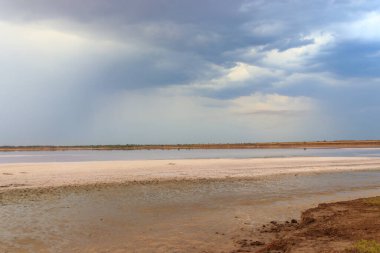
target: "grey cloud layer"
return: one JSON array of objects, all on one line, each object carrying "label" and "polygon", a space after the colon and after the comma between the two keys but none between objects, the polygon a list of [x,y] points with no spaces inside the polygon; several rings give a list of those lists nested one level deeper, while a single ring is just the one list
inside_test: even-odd
[{"label": "grey cloud layer", "polygon": [[[145,137],[139,131],[155,132],[148,125],[155,120],[146,104],[160,108],[168,130],[157,142],[204,142],[222,139],[226,141],[287,139],[364,138],[379,138],[380,118],[380,103],[377,98],[380,91],[380,38],[373,30],[380,18],[380,4],[375,1],[319,1],[246,0],[230,1],[210,0],[204,1],[144,0],[138,1],[126,0],[52,0],[0,0],[0,30],[9,41],[0,42],[1,86],[0,118],[7,123],[0,125],[0,131],[10,133],[0,144],[27,143],[102,142],[152,142],[154,134]],[[301,123],[306,119],[304,115],[299,115],[293,105],[307,106],[297,102],[301,96],[314,101],[312,122],[325,121],[332,126],[324,131],[313,131],[312,127]],[[198,127],[193,123],[180,124],[182,113],[197,122],[199,113],[211,120]],[[241,132],[230,135],[225,126],[231,121],[241,122],[234,126]],[[234,113],[232,104],[238,103],[240,107],[249,110],[244,113]],[[259,135],[268,122],[272,122],[271,131]],[[274,122],[289,122],[285,132]],[[163,100],[171,101],[178,111],[174,113]],[[210,119],[219,114],[224,115],[225,121]],[[186,124],[190,128],[185,131],[173,131],[179,126],[184,129]],[[293,135],[302,128],[306,128],[303,135]],[[27,108],[18,105],[19,101],[30,104]],[[185,132],[195,139],[181,137]],[[139,118],[138,123],[131,121],[130,117]],[[117,131],[112,131],[116,125],[123,126]],[[339,136],[338,128],[346,128]],[[249,129],[243,124],[251,124],[253,129]],[[171,130],[178,135],[168,136]],[[13,126],[28,125],[27,128]],[[110,117],[105,114],[120,115]],[[129,99],[135,103],[126,103]]]}]

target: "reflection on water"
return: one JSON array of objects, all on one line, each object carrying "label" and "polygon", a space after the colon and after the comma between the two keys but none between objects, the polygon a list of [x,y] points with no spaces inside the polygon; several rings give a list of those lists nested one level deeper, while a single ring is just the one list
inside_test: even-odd
[{"label": "reflection on water", "polygon": [[0,206],[0,223],[3,227],[0,231],[0,250],[15,247],[26,247],[22,242],[28,242],[27,247],[35,247],[39,253],[44,249],[56,252],[197,252],[219,249],[229,250],[232,246],[232,237],[242,232],[241,228],[248,228],[275,219],[283,220],[298,217],[300,211],[322,201],[333,201],[375,195],[380,195],[380,171],[334,173],[296,176],[277,176],[259,180],[243,180],[191,182],[170,182],[155,184],[121,186],[95,189],[91,191],[70,190],[55,197],[44,198],[37,201],[26,201]]},{"label": "reflection on water", "polygon": [[275,157],[314,156],[337,157],[350,157],[354,156],[371,157],[380,157],[380,149],[371,149],[363,148],[361,149],[274,149],[217,149],[195,150],[142,150],[120,151],[37,151],[29,152],[25,151],[19,152],[0,152],[0,163],[17,163],[40,162],[68,162],[91,161],[131,160],[145,160],[168,159],[194,159],[217,158],[256,158]]}]

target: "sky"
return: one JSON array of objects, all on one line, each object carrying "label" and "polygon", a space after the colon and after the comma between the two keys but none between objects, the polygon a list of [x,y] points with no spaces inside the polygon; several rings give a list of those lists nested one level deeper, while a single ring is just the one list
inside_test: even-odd
[{"label": "sky", "polygon": [[49,145],[116,144],[234,143],[247,142],[330,140],[353,139],[380,139],[380,2],[361,0],[109,0],[0,0],[0,145]]}]

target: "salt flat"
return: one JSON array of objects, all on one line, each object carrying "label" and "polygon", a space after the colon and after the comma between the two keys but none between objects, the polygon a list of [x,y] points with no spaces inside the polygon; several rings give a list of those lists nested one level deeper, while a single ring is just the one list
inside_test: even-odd
[{"label": "salt flat", "polygon": [[53,187],[71,185],[80,185],[100,183],[117,183],[139,181],[159,181],[182,180],[241,178],[253,178],[265,176],[285,174],[313,173],[347,171],[374,170],[380,169],[380,158],[372,157],[293,157],[289,158],[263,158],[241,159],[195,159],[171,160],[114,161],[78,162],[43,163],[26,163],[0,164],[0,191],[5,191],[10,189],[19,188]]}]

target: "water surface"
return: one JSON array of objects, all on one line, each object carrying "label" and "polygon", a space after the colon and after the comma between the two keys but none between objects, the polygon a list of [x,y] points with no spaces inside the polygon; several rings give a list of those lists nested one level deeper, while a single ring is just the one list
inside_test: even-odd
[{"label": "water surface", "polygon": [[74,151],[29,151],[7,152],[0,152],[0,163],[21,163],[44,162],[70,162],[93,161],[139,160],[184,159],[230,158],[259,158],[282,157],[314,157],[318,156],[323,157],[380,157],[380,149],[374,148],[358,148],[354,149],[348,148],[343,149],[256,149],[229,149],[179,150],[137,150],[115,151],[90,151],[86,150]]}]

